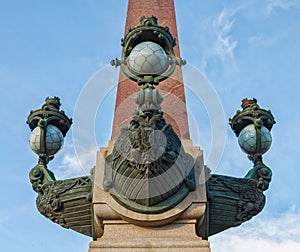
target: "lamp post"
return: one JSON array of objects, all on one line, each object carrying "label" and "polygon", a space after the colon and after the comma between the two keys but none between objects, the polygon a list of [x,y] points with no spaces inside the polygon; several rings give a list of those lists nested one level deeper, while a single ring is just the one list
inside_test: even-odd
[{"label": "lamp post", "polygon": [[238,138],[238,142],[242,150],[247,154],[249,159],[253,162],[253,167],[247,174],[244,178],[256,178],[259,182],[259,188],[264,191],[264,190],[268,189],[269,183],[271,181],[272,173],[271,169],[264,164],[263,161],[262,155],[266,153],[269,149],[272,143],[271,130],[273,126],[276,122],[270,110],[263,109],[257,104],[257,100],[255,98],[251,99],[244,98],[242,102],[242,111],[238,110],[232,119],[229,119],[229,123],[234,132]]},{"label": "lamp post", "polygon": [[56,180],[53,172],[47,168],[47,164],[53,159],[55,154],[62,148],[65,137],[72,123],[72,119],[67,116],[63,110],[60,110],[60,99],[56,97],[51,98],[47,97],[41,108],[30,112],[27,122],[31,130],[30,141],[30,145],[32,149],[38,156],[38,164],[32,168],[29,174],[30,180],[33,188],[37,193],[36,205],[39,212],[47,218],[65,228],[69,228],[86,235],[93,237],[91,200],[91,186],[92,184],[90,176],[85,176],[77,178],[73,178],[64,180]]},{"label": "lamp post", "polygon": [[129,31],[121,41],[121,44],[124,48],[122,52],[122,58],[113,60],[111,61],[111,65],[116,66],[114,67],[120,66],[127,77],[134,81],[139,85],[143,85],[145,88],[149,87],[153,88],[153,85],[157,85],[161,82],[169,77],[174,71],[177,65],[181,66],[186,64],[185,60],[180,58],[176,58],[173,48],[176,44],[176,40],[172,37],[168,27],[158,26],[156,17],[153,16],[149,18],[141,17],[140,21],[140,25],[129,29]]},{"label": "lamp post", "polygon": [[62,148],[64,142],[64,138],[70,127],[73,121],[65,115],[64,111],[60,110],[60,99],[57,97],[49,98],[48,96],[45,100],[45,104],[39,109],[31,111],[27,119],[27,123],[31,129],[30,142],[30,146],[33,151],[37,154],[39,158],[38,163],[30,172],[30,180],[32,184],[35,191],[38,191],[40,186],[46,181],[54,181],[55,179],[54,173],[47,169],[47,164],[53,159],[55,154]]}]

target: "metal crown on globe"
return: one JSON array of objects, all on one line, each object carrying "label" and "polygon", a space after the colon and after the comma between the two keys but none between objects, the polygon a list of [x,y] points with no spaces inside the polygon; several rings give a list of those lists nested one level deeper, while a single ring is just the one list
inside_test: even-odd
[{"label": "metal crown on globe", "polygon": [[30,175],[30,179],[33,185],[34,190],[38,191],[38,187],[40,183],[43,179],[47,179],[50,181],[55,180],[54,174],[46,168],[49,161],[53,159],[55,154],[60,150],[63,145],[64,141],[64,137],[68,131],[72,123],[72,119],[68,118],[65,114],[64,111],[60,110],[60,99],[57,97],[49,98],[48,96],[45,100],[45,104],[43,104],[41,108],[30,112],[30,113],[27,119],[27,122],[31,130],[30,141],[30,146],[33,151],[39,156],[39,160],[37,165],[31,170]]},{"label": "metal crown on globe", "polygon": [[130,27],[128,32],[122,40],[122,45],[124,48],[121,60],[117,59],[111,61],[111,65],[116,66],[121,66],[122,70],[127,77],[141,85],[151,86],[152,85],[158,85],[159,83],[167,78],[174,72],[176,65],[180,66],[186,64],[185,60],[176,58],[173,48],[176,44],[175,40],[169,31],[168,27],[158,26],[156,17],[152,16],[153,17],[142,17],[140,20],[140,26]]},{"label": "metal crown on globe", "polygon": [[243,111],[237,111],[235,116],[229,122],[233,130],[238,138],[238,142],[242,150],[249,155],[251,159],[255,160],[256,159],[261,160],[261,155],[267,152],[271,146],[272,140],[271,134],[270,132],[275,121],[270,111],[265,110],[259,107],[255,98],[251,99],[243,99],[242,104]]},{"label": "metal crown on globe", "polygon": [[257,100],[254,97],[252,100],[247,98],[242,100],[242,111],[238,110],[232,119],[229,119],[229,123],[238,138],[238,142],[242,150],[247,154],[249,159],[254,163],[253,167],[247,174],[245,178],[253,179],[253,178],[259,181],[258,186],[259,190],[263,191],[267,189],[271,180],[272,176],[272,172],[270,168],[266,166],[263,162],[262,155],[268,151],[271,145],[272,141],[271,133],[270,132],[275,122],[274,118],[270,110],[263,109],[257,104]]}]

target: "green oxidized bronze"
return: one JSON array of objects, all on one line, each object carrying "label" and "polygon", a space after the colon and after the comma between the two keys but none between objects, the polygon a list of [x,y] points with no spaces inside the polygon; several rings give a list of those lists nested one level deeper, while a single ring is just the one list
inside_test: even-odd
[{"label": "green oxidized bronze", "polygon": [[261,108],[257,103],[257,101],[255,98],[251,99],[246,98],[242,100],[242,105],[240,106],[244,109],[242,111],[238,110],[232,119],[230,117],[229,122],[229,123],[231,127],[236,135],[238,137],[243,128],[245,128],[247,125],[252,124],[258,119],[262,120],[263,125],[270,130],[271,130],[274,124],[276,123],[274,118],[270,110],[266,110]]},{"label": "green oxidized bronze", "polygon": [[45,104],[41,108],[34,111],[31,111],[27,119],[27,123],[32,131],[38,130],[38,132],[35,140],[36,148],[32,149],[38,154],[39,158],[38,164],[31,170],[30,175],[30,180],[32,184],[35,191],[38,191],[38,187],[39,187],[44,183],[48,181],[54,181],[55,179],[54,175],[51,171],[47,169],[47,165],[54,157],[54,152],[56,152],[62,147],[57,145],[57,149],[51,152],[47,148],[47,132],[51,126],[57,128],[57,134],[62,134],[62,137],[64,137],[68,131],[73,121],[65,115],[64,111],[60,110],[60,99],[57,97],[49,98],[48,96],[45,100]]},{"label": "green oxidized bronze", "polygon": [[[233,118],[229,120],[229,124],[237,136],[240,138],[243,130],[253,124],[256,134],[256,147],[254,151],[250,153],[244,150],[248,155],[248,157],[254,164],[253,168],[251,169],[245,177],[248,178],[252,178],[259,181],[259,187],[262,191],[268,189],[269,183],[271,180],[272,174],[272,170],[263,163],[262,156],[268,149],[270,147],[271,141],[270,132],[273,126],[276,122],[270,110],[263,109],[257,104],[257,100],[254,98],[250,100],[246,98],[242,100],[242,105],[243,110],[241,111],[238,110]],[[265,136],[269,137],[269,139],[265,139]]]},{"label": "green oxidized bronze", "polygon": [[120,204],[131,210],[144,213],[159,213],[167,210],[178,204],[182,200],[186,197],[190,190],[195,190],[194,169],[193,170],[194,161],[192,157],[184,151],[183,147],[180,140],[174,131],[171,125],[166,123],[160,107],[163,98],[155,88],[142,88],[134,98],[137,106],[129,126],[122,129],[114,147],[112,154],[108,156],[106,160],[105,175],[103,183],[105,190],[109,192]]},{"label": "green oxidized bronze", "polygon": [[37,127],[40,120],[46,120],[48,124],[50,124],[54,125],[59,128],[62,132],[63,136],[65,136],[69,129],[72,123],[72,119],[68,118],[65,114],[63,110],[60,110],[61,102],[60,104],[60,100],[57,96],[52,98],[48,97],[45,100],[45,104],[43,105],[41,109],[38,109],[34,111],[31,111],[27,119],[27,123],[32,131],[35,127]]},{"label": "green oxidized bronze", "polygon": [[[121,45],[124,47],[122,52],[122,56],[121,60],[116,59],[111,61],[111,64],[115,66],[121,66],[122,70],[128,78],[136,82],[140,85],[150,84],[151,85],[158,85],[162,81],[166,79],[174,72],[176,65],[182,66],[187,62],[185,60],[176,58],[173,48],[176,44],[176,40],[172,36],[170,32],[168,27],[163,27],[158,25],[156,17],[152,16],[153,17],[141,17],[139,26],[129,28],[128,32],[125,36],[121,41]],[[127,60],[134,47],[144,42],[152,42],[161,46],[167,55],[167,59],[169,67],[162,73],[158,74],[138,74],[133,72],[129,70]]]},{"label": "green oxidized bronze", "polygon": [[[60,110],[60,99],[57,97],[52,98],[46,97],[46,102],[41,108],[34,111],[31,111],[27,119],[28,124],[33,133],[36,132],[36,142],[33,143],[33,150],[38,154],[39,158],[38,164],[31,170],[29,176],[33,188],[38,194],[36,201],[37,208],[41,214],[65,228],[70,228],[78,232],[89,236],[93,236],[93,226],[92,205],[91,201],[92,197],[92,180],[91,176],[86,176],[72,179],[62,180],[56,180],[53,172],[47,168],[48,162],[54,158],[54,152],[56,152],[62,147],[56,144],[51,137],[51,131],[55,138],[60,135],[64,137],[72,124],[72,120],[65,115],[64,111]],[[63,140],[59,138],[55,140]]]},{"label": "green oxidized bronze", "polygon": [[69,228],[85,235],[93,237],[93,227],[92,202],[92,180],[90,176],[81,177],[72,179],[50,181],[42,184],[38,189],[38,194],[36,204],[39,212],[47,218],[65,228]]},{"label": "green oxidized bronze", "polygon": [[[229,228],[240,225],[244,222],[249,220],[254,216],[261,212],[265,204],[265,198],[263,191],[267,190],[272,177],[272,170],[264,164],[262,160],[262,155],[269,149],[271,142],[270,134],[269,134],[275,121],[271,111],[260,108],[256,99],[244,99],[242,102],[242,111],[238,110],[233,118],[228,121],[237,137],[239,137],[239,143],[243,151],[247,153],[249,158],[254,164],[252,169],[248,172],[244,178],[237,178],[226,176],[213,174],[209,176],[207,183],[208,209],[206,219],[206,229],[199,234],[203,237],[207,237],[223,231]],[[208,168],[207,173],[211,173]]]},{"label": "green oxidized bronze", "polygon": [[258,180],[247,178],[238,178],[220,175],[212,174],[207,182],[208,209],[206,218],[207,222],[206,231],[200,235],[205,238],[223,231],[229,228],[239,226],[244,222],[249,220],[260,212],[261,212],[265,204],[265,196],[259,188],[260,185]]}]

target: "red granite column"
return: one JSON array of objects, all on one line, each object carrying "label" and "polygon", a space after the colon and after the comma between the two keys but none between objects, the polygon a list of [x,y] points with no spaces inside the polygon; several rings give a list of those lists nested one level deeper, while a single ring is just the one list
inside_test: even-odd
[{"label": "red granite column", "polygon": [[[157,87],[164,98],[162,105],[166,122],[171,124],[175,131],[181,139],[190,139],[189,132],[185,96],[182,74],[181,68],[177,66],[175,71],[170,78],[160,83],[158,87]],[[174,0],[128,0],[128,6],[125,29],[125,35],[130,27],[136,26],[140,24],[140,19],[142,16],[151,17],[152,15],[157,17],[159,26],[168,26],[172,35],[172,36],[176,38],[177,44],[174,49],[176,57],[180,58],[180,52],[178,42],[178,38],[175,13]],[[118,137],[121,127],[128,125],[135,107],[135,104],[132,99],[133,95],[137,93],[140,88],[136,83],[125,77],[121,70],[120,73],[116,101],[112,135],[112,140],[114,140]]]}]

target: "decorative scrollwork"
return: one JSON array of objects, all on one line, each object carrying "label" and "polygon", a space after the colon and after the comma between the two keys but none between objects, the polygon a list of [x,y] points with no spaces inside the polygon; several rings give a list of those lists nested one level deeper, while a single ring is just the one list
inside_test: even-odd
[{"label": "decorative scrollwork", "polygon": [[134,99],[137,105],[129,126],[122,129],[114,147],[112,154],[107,157],[103,185],[105,190],[110,192],[113,197],[120,203],[126,207],[137,212],[154,213],[162,212],[179,203],[190,191],[195,189],[194,168],[193,170],[194,161],[192,157],[184,151],[183,147],[180,140],[170,124],[166,124],[160,105],[163,99],[156,89],[152,88],[142,88]]},{"label": "decorative scrollwork", "polygon": [[43,176],[40,169],[36,167],[32,170],[30,175],[33,180],[33,187],[35,184],[38,194],[36,201],[37,208],[42,215],[65,228],[69,228],[89,236],[93,236],[92,225],[92,205],[91,203],[92,187],[91,177],[81,177],[73,179],[53,181],[48,181],[42,184],[40,183]]},{"label": "decorative scrollwork", "polygon": [[219,175],[211,175],[208,181],[209,218],[208,236],[218,233],[231,227],[238,226],[244,222],[249,220],[254,216],[261,212],[265,204],[265,196],[260,189],[260,182],[252,178],[237,178]]},{"label": "decorative scrollwork", "polygon": [[253,168],[249,171],[245,177],[245,178],[250,179],[254,179],[256,182],[257,180],[258,190],[263,191],[267,190],[269,186],[269,184],[272,178],[272,173],[271,169],[264,164],[259,162],[256,164],[255,164]]},{"label": "decorative scrollwork", "polygon": [[37,203],[37,207],[41,214],[48,218],[54,222],[64,227],[68,228],[64,219],[60,211],[63,209],[63,204],[59,197],[62,194],[74,187],[76,184],[76,182],[74,182],[68,186],[64,186],[64,181],[54,181],[52,182],[48,182],[42,185],[42,187],[40,188],[36,203]]},{"label": "decorative scrollwork", "polygon": [[[115,59],[110,62],[114,67],[121,66],[122,70],[127,77],[134,81],[139,85],[145,85],[149,84],[153,85],[157,85],[161,82],[169,77],[175,70],[176,66],[181,66],[186,64],[185,60],[180,58],[176,58],[173,47],[176,45],[176,40],[170,32],[168,27],[163,27],[158,25],[157,18],[153,16],[151,17],[147,17],[143,16],[140,20],[140,25],[134,27],[130,27],[127,33],[123,39],[121,39],[121,44],[124,48],[122,52],[122,59]],[[128,69],[128,65],[126,61],[127,58],[135,47],[135,46],[146,41],[150,41],[157,44],[161,46],[165,52],[167,56],[167,61],[168,65],[164,72],[159,74],[141,74],[134,73]]]}]

